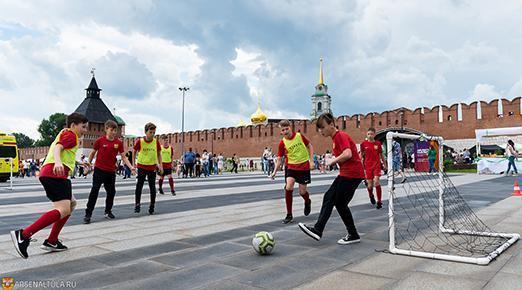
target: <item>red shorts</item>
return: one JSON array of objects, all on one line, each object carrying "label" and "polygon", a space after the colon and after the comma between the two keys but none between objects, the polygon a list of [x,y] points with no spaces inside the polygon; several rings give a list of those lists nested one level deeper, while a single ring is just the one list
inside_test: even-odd
[{"label": "red shorts", "polygon": [[381,168],[380,164],[376,164],[376,165],[369,167],[365,167],[365,177],[367,180],[371,180],[375,177],[380,177],[381,175]]}]

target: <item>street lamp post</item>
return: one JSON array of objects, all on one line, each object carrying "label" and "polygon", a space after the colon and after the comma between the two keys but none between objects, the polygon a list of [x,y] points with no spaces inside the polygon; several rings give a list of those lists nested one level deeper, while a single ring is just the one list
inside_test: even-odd
[{"label": "street lamp post", "polygon": [[181,151],[182,157],[184,154],[184,112],[185,96],[185,92],[189,90],[189,88],[187,87],[179,87],[179,89],[182,93],[182,128],[181,147]]}]

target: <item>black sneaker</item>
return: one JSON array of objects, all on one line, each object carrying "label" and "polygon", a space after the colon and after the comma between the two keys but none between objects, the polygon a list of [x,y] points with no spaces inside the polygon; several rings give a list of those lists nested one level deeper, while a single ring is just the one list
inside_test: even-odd
[{"label": "black sneaker", "polygon": [[382,202],[377,202],[376,208],[379,209],[383,208],[382,207]]},{"label": "black sneaker", "polygon": [[135,212],[136,213],[140,213],[140,205],[139,204],[135,205],[134,213]]},{"label": "black sneaker", "polygon": [[299,223],[298,225],[301,230],[310,237],[317,241],[319,241],[321,238],[322,234],[320,233],[313,227],[308,226],[302,223]]},{"label": "black sneaker", "polygon": [[105,218],[108,219],[115,219],[115,217],[112,213],[111,211],[105,213]]},{"label": "black sneaker", "polygon": [[164,195],[164,193],[162,189],[163,188],[159,188],[158,190],[160,194]]},{"label": "black sneaker", "polygon": [[91,216],[88,216],[86,215],[83,220],[84,224],[90,224],[91,220]]},{"label": "black sneaker", "polygon": [[285,218],[282,222],[283,224],[287,224],[293,222],[293,218],[292,214],[287,214],[287,216]]},{"label": "black sneaker", "polygon": [[173,196],[176,196],[175,190],[172,190],[171,193]]},{"label": "black sneaker", "polygon": [[304,209],[304,215],[307,216],[310,214],[311,210],[311,199],[309,199],[307,203],[305,200]]},{"label": "black sneaker", "polygon": [[338,244],[343,245],[351,244],[360,242],[360,238],[358,234],[353,235],[347,234],[346,236],[342,238],[337,241]]},{"label": "black sneaker", "polygon": [[154,207],[150,207],[149,210],[149,215],[154,215]]},{"label": "black sneaker", "polygon": [[12,231],[10,232],[11,238],[16,250],[18,253],[22,258],[27,259],[28,257],[27,249],[30,243],[31,239],[23,237],[22,233],[23,229],[18,229],[20,230]]},{"label": "black sneaker", "polygon": [[39,247],[43,250],[51,252],[59,252],[68,250],[68,247],[62,244],[60,240],[57,240],[56,243],[53,244],[48,241],[48,239],[46,239],[42,245]]},{"label": "black sneaker", "polygon": [[403,178],[401,182],[400,183],[402,184],[406,182],[407,178]]},{"label": "black sneaker", "polygon": [[370,200],[371,204],[374,205],[376,204],[376,201],[374,195],[372,195],[374,194],[370,195],[369,199],[370,197]]}]

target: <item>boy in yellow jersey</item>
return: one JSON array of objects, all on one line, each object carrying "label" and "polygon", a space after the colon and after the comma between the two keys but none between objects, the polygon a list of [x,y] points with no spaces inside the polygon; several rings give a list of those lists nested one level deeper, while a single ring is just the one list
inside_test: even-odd
[{"label": "boy in yellow jersey", "polygon": [[145,126],[145,137],[139,138],[134,145],[134,161],[137,154],[137,166],[138,170],[137,177],[137,182],[135,192],[135,213],[139,213],[141,208],[141,196],[145,178],[147,178],[150,191],[150,197],[149,214],[152,215],[154,214],[156,194],[155,182],[156,178],[156,168],[158,168],[161,175],[163,171],[161,155],[161,147],[158,141],[154,138],[156,129],[156,126],[152,123],[147,123]]},{"label": "boy in yellow jersey", "polygon": [[172,161],[173,161],[172,157],[174,153],[172,146],[170,146],[168,139],[166,135],[162,135],[161,140],[162,138],[163,145],[161,148],[161,154],[163,170],[163,174],[161,174],[158,182],[159,186],[159,193],[164,194],[162,187],[163,183],[164,177],[167,176],[172,195],[175,196],[176,194],[174,188],[174,183],[172,175]]},{"label": "boy in yellow jersey", "polygon": [[76,154],[78,147],[78,138],[82,136],[87,130],[87,119],[84,115],[77,113],[73,113],[66,118],[67,128],[62,130],[51,145],[43,166],[41,170],[39,179],[45,190],[47,196],[53,203],[53,209],[44,214],[32,224],[24,229],[15,230],[10,232],[11,237],[16,250],[21,257],[28,259],[27,249],[31,240],[31,236],[47,226],[54,224],[48,238],[44,242],[41,249],[52,252],[68,250],[69,249],[58,240],[58,236],[61,230],[69,218],[76,205],[76,201],[72,193],[71,181],[67,177],[72,173],[76,163]]},{"label": "boy in yellow jersey", "polygon": [[271,175],[271,178],[274,179],[278,170],[281,168],[281,158],[285,156],[285,197],[287,214],[282,223],[287,224],[293,221],[292,207],[293,189],[296,182],[299,184],[299,193],[303,198],[305,202],[304,215],[309,216],[311,209],[311,201],[307,190],[307,186],[311,181],[310,170],[314,168],[313,157],[313,147],[309,140],[302,134],[293,132],[291,128],[291,124],[289,120],[281,120],[279,125],[283,137],[278,146],[278,155],[274,171]]}]

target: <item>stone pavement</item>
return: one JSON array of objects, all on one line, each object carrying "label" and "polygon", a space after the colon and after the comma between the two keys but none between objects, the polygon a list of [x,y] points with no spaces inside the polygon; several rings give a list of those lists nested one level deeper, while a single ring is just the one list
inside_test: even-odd
[{"label": "stone pavement", "polygon": [[[258,289],[348,289],[522,289],[520,242],[516,243],[487,267],[394,255],[382,252],[388,245],[387,209],[377,210],[368,204],[366,190],[361,186],[350,205],[363,242],[341,247],[335,243],[346,232],[335,210],[321,241],[317,242],[305,236],[297,227],[297,222],[313,223],[317,217],[323,194],[335,175],[314,175],[310,190],[313,203],[311,216],[302,216],[302,200],[295,193],[294,202],[295,224],[283,225],[279,221],[284,215],[284,203],[281,178],[273,182],[258,174],[242,174],[238,176],[222,176],[196,180],[176,180],[178,196],[158,196],[157,215],[132,214],[133,190],[134,180],[118,180],[118,195],[115,208],[116,220],[107,221],[102,218],[104,194],[101,192],[93,224],[81,225],[83,210],[90,187],[89,180],[74,180],[74,191],[79,201],[78,209],[60,237],[71,250],[60,253],[44,253],[37,247],[46,237],[47,229],[35,235],[39,242],[31,244],[28,261],[21,259],[15,254],[7,230],[28,224],[50,205],[40,198],[43,194],[38,184],[30,181],[16,182],[14,191],[0,190],[0,277],[13,277],[16,281],[72,281],[78,289]],[[466,175],[452,175],[452,180],[463,196],[493,230],[522,233],[522,198],[511,197],[514,177]],[[262,229],[272,232],[276,240],[276,246],[272,256],[257,256],[250,246],[252,235]],[[143,201],[149,201],[145,189]]]}]

